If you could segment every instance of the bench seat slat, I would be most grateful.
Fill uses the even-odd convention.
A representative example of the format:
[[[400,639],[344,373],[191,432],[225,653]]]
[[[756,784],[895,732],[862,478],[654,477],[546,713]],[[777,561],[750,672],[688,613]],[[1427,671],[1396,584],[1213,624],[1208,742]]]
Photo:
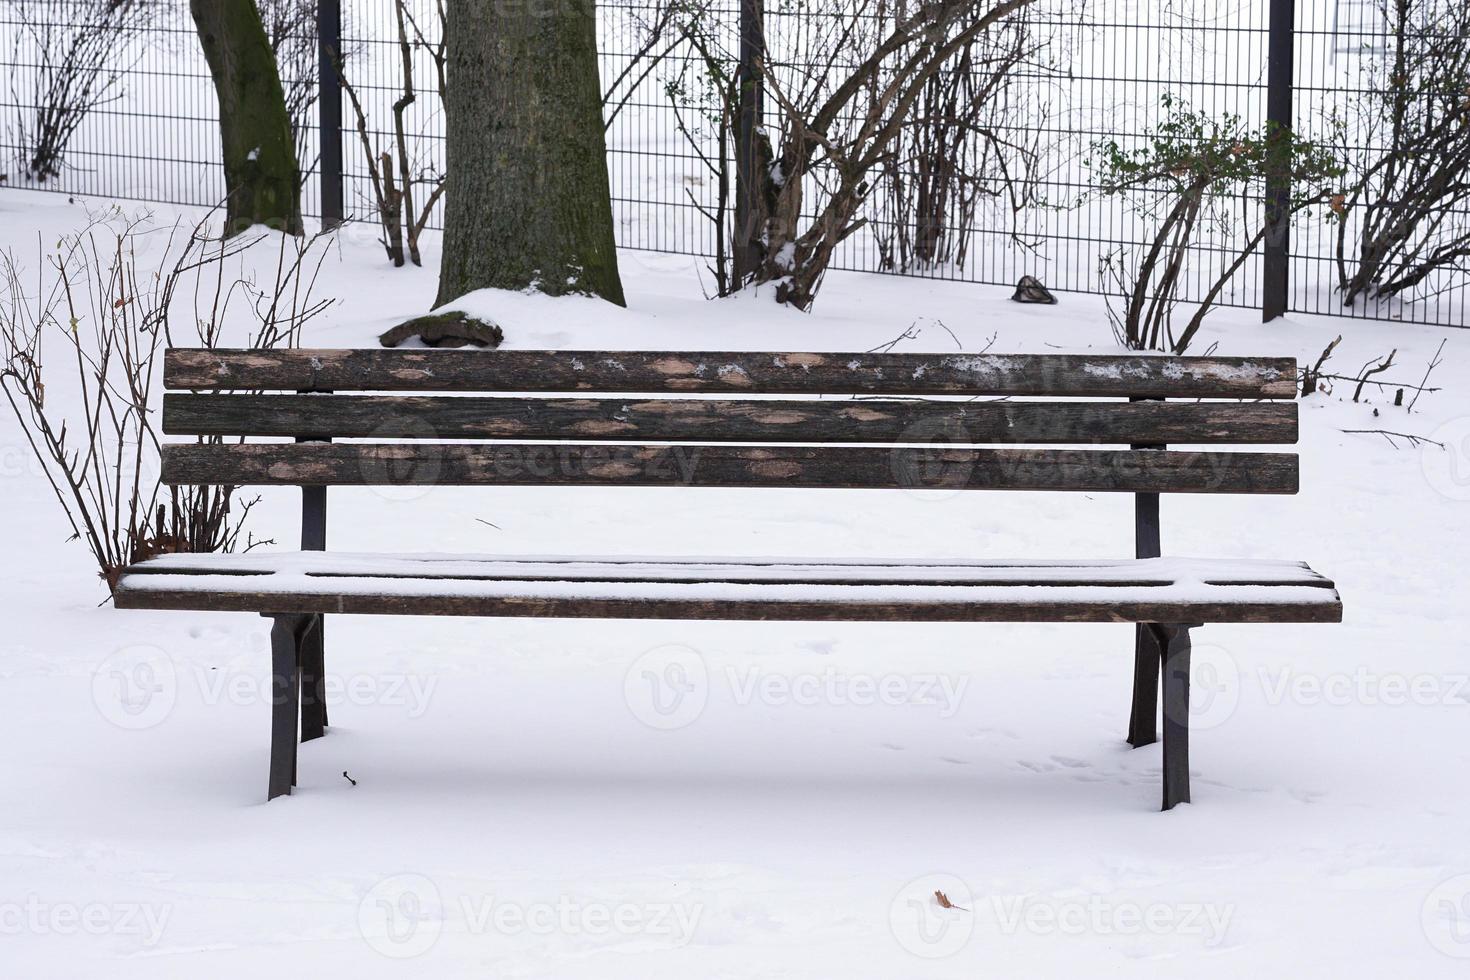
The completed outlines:
[[[936,446],[918,448],[685,445],[663,446],[570,444],[359,443],[303,444],[168,445],[162,450],[162,479],[167,485],[370,485],[687,486],[886,489],[982,489],[1209,493],[1297,493],[1298,461],[1294,454],[1054,449],[973,449]]]
[[[1289,402],[1233,403],[1103,402],[796,400],[522,398],[368,395],[169,394],[164,397],[164,432],[171,435],[355,438],[844,443],[933,442],[988,444],[1290,444],[1298,440],[1297,405]]]
[[[1299,563],[1163,559],[1123,561],[874,564],[848,561],[804,561],[504,558],[353,556],[305,553],[269,556],[168,556],[134,566],[123,575],[114,600],[119,607],[251,611],[437,615],[766,620],[1158,622],[1332,622],[1340,620],[1341,604],[1332,583]]]
[[[751,394],[861,394],[1112,397],[1239,398],[1292,399],[1296,392],[1296,361],[1290,358],[1178,357],[1140,355],[696,352],[632,351],[295,350],[171,349],[165,353],[165,387],[198,390],[567,392],[689,392]]]
[[[851,558],[582,556],[578,555],[381,554],[341,552],[256,552],[244,553],[166,554],[132,566],[128,574],[209,574],[266,575],[290,572],[311,576],[454,578],[483,577],[576,579],[656,579],[725,581],[751,579],[849,582],[954,580],[985,584],[1021,578],[1032,584],[1071,582],[1110,585],[1143,579],[1158,582],[1198,581],[1216,584],[1270,584],[1332,587],[1333,583],[1301,562],[1260,559],[1007,559],[1003,560],[905,559],[878,561]]]

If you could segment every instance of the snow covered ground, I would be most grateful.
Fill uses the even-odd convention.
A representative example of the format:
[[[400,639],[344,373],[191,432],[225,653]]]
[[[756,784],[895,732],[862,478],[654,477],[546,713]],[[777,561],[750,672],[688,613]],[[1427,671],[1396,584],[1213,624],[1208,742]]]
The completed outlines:
[[[0,418],[3,566],[0,623],[0,975],[11,977],[385,976],[622,977],[1180,976],[1452,977],[1470,970],[1470,663],[1466,656],[1464,542],[1470,539],[1470,333],[1402,324],[1293,317],[1264,327],[1243,310],[1212,317],[1199,350],[1312,358],[1342,332],[1334,364],[1347,371],[1398,348],[1390,378],[1416,383],[1443,338],[1444,359],[1412,414],[1380,397],[1353,405],[1350,385],[1302,402],[1302,494],[1287,498],[1168,497],[1163,505],[1166,555],[1302,559],[1337,580],[1347,611],[1342,626],[1210,626],[1197,635],[1193,805],[1159,814],[1159,747],[1126,748],[1132,629],[1123,626],[786,624],[331,618],[328,629],[332,732],[302,748],[297,794],[265,805],[267,621],[248,615],[113,611],[82,546],[73,542],[12,418]],[[351,551],[900,557],[1126,557],[1132,548],[1130,499],[1121,495],[890,492],[436,489],[331,491],[331,547]],[[1013,306],[1002,288],[834,274],[810,317],[778,309],[764,297],[706,303],[690,260],[631,251],[620,256],[631,307],[510,295],[485,298],[514,347],[868,350],[914,329],[896,350],[1109,350],[1114,344],[1098,299],[1066,295],[1055,309]],[[363,229],[351,230],[326,264],[320,290],[343,301],[308,332],[309,346],[359,346],[433,297],[433,267],[394,271]],[[84,223],[84,205],[57,196],[0,191],[0,247],[30,249]],[[285,542],[296,536],[296,492],[267,492],[252,529]],[[1415,448],[1341,430],[1380,428],[1426,436],[1448,446]],[[648,677],[683,677],[687,697],[675,702]],[[965,910],[939,910],[935,889]]]

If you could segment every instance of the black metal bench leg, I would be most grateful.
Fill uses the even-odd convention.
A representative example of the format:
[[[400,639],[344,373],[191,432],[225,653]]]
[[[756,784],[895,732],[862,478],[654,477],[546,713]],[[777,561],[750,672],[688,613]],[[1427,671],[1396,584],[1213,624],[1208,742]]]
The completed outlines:
[[[1138,624],[1136,628],[1133,696],[1127,741],[1135,748],[1152,744],[1157,741],[1158,700],[1162,651],[1153,628],[1147,624]]]
[[[272,668],[270,694],[272,711],[270,767],[268,790],[268,801],[291,792],[296,780],[298,721],[302,638],[310,617],[299,615],[271,615]]]
[[[1190,689],[1191,625],[1156,626],[1160,645],[1165,651],[1163,663],[1163,779],[1162,810],[1170,810],[1177,804],[1191,802],[1189,775],[1189,705]]]
[[[325,694],[324,645],[324,615],[311,616],[301,643],[301,741],[305,742],[324,736],[328,723]]]

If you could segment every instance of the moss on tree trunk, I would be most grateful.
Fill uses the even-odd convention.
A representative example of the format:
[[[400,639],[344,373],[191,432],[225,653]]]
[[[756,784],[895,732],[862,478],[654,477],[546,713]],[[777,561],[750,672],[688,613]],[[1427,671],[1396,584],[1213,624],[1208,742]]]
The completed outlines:
[[[291,127],[277,65],[254,0],[190,0],[190,8],[218,97],[227,199],[227,235],[234,235],[258,223],[294,234],[302,234],[299,194],[299,175]]]
[[[592,0],[562,0],[557,4],[507,3],[502,0],[454,0],[448,11],[447,164],[446,219],[438,305],[480,288],[535,289],[553,295],[580,293],[599,296],[621,305],[624,301],[615,250]]]

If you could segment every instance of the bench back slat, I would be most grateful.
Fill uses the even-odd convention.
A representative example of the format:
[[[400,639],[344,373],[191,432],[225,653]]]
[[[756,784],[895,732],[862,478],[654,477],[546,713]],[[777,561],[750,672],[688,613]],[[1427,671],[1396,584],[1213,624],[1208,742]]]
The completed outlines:
[[[1070,444],[1288,444],[1297,440],[1297,407],[1294,403],[1009,401],[792,400],[525,398],[375,395],[269,395],[169,393],[164,400],[165,434],[315,438],[463,439],[821,443]]]
[[[1198,358],[1140,355],[1053,355],[373,350],[170,350],[166,356],[166,387],[163,431],[204,441],[164,446],[162,475],[166,484],[292,485],[296,486],[428,484],[968,489],[1223,493],[1295,493],[1298,461],[1292,453],[1178,451],[1165,446],[1289,444],[1296,441],[1295,364],[1291,359]],[[292,443],[244,443],[246,437],[297,440]]]
[[[1012,355],[990,354],[511,351],[408,350],[245,350],[171,349],[165,354],[165,386],[171,389],[210,390],[540,392],[784,394],[849,394],[1092,397],[1294,399],[1297,363],[1291,358],[1179,357],[1148,355]]]
[[[1246,452],[996,449],[822,446],[628,445],[465,443],[393,443],[172,445],[165,448],[161,477],[166,484],[295,485],[524,485],[683,486],[884,489],[959,489],[1227,493],[1296,493],[1299,467],[1294,454]]]

